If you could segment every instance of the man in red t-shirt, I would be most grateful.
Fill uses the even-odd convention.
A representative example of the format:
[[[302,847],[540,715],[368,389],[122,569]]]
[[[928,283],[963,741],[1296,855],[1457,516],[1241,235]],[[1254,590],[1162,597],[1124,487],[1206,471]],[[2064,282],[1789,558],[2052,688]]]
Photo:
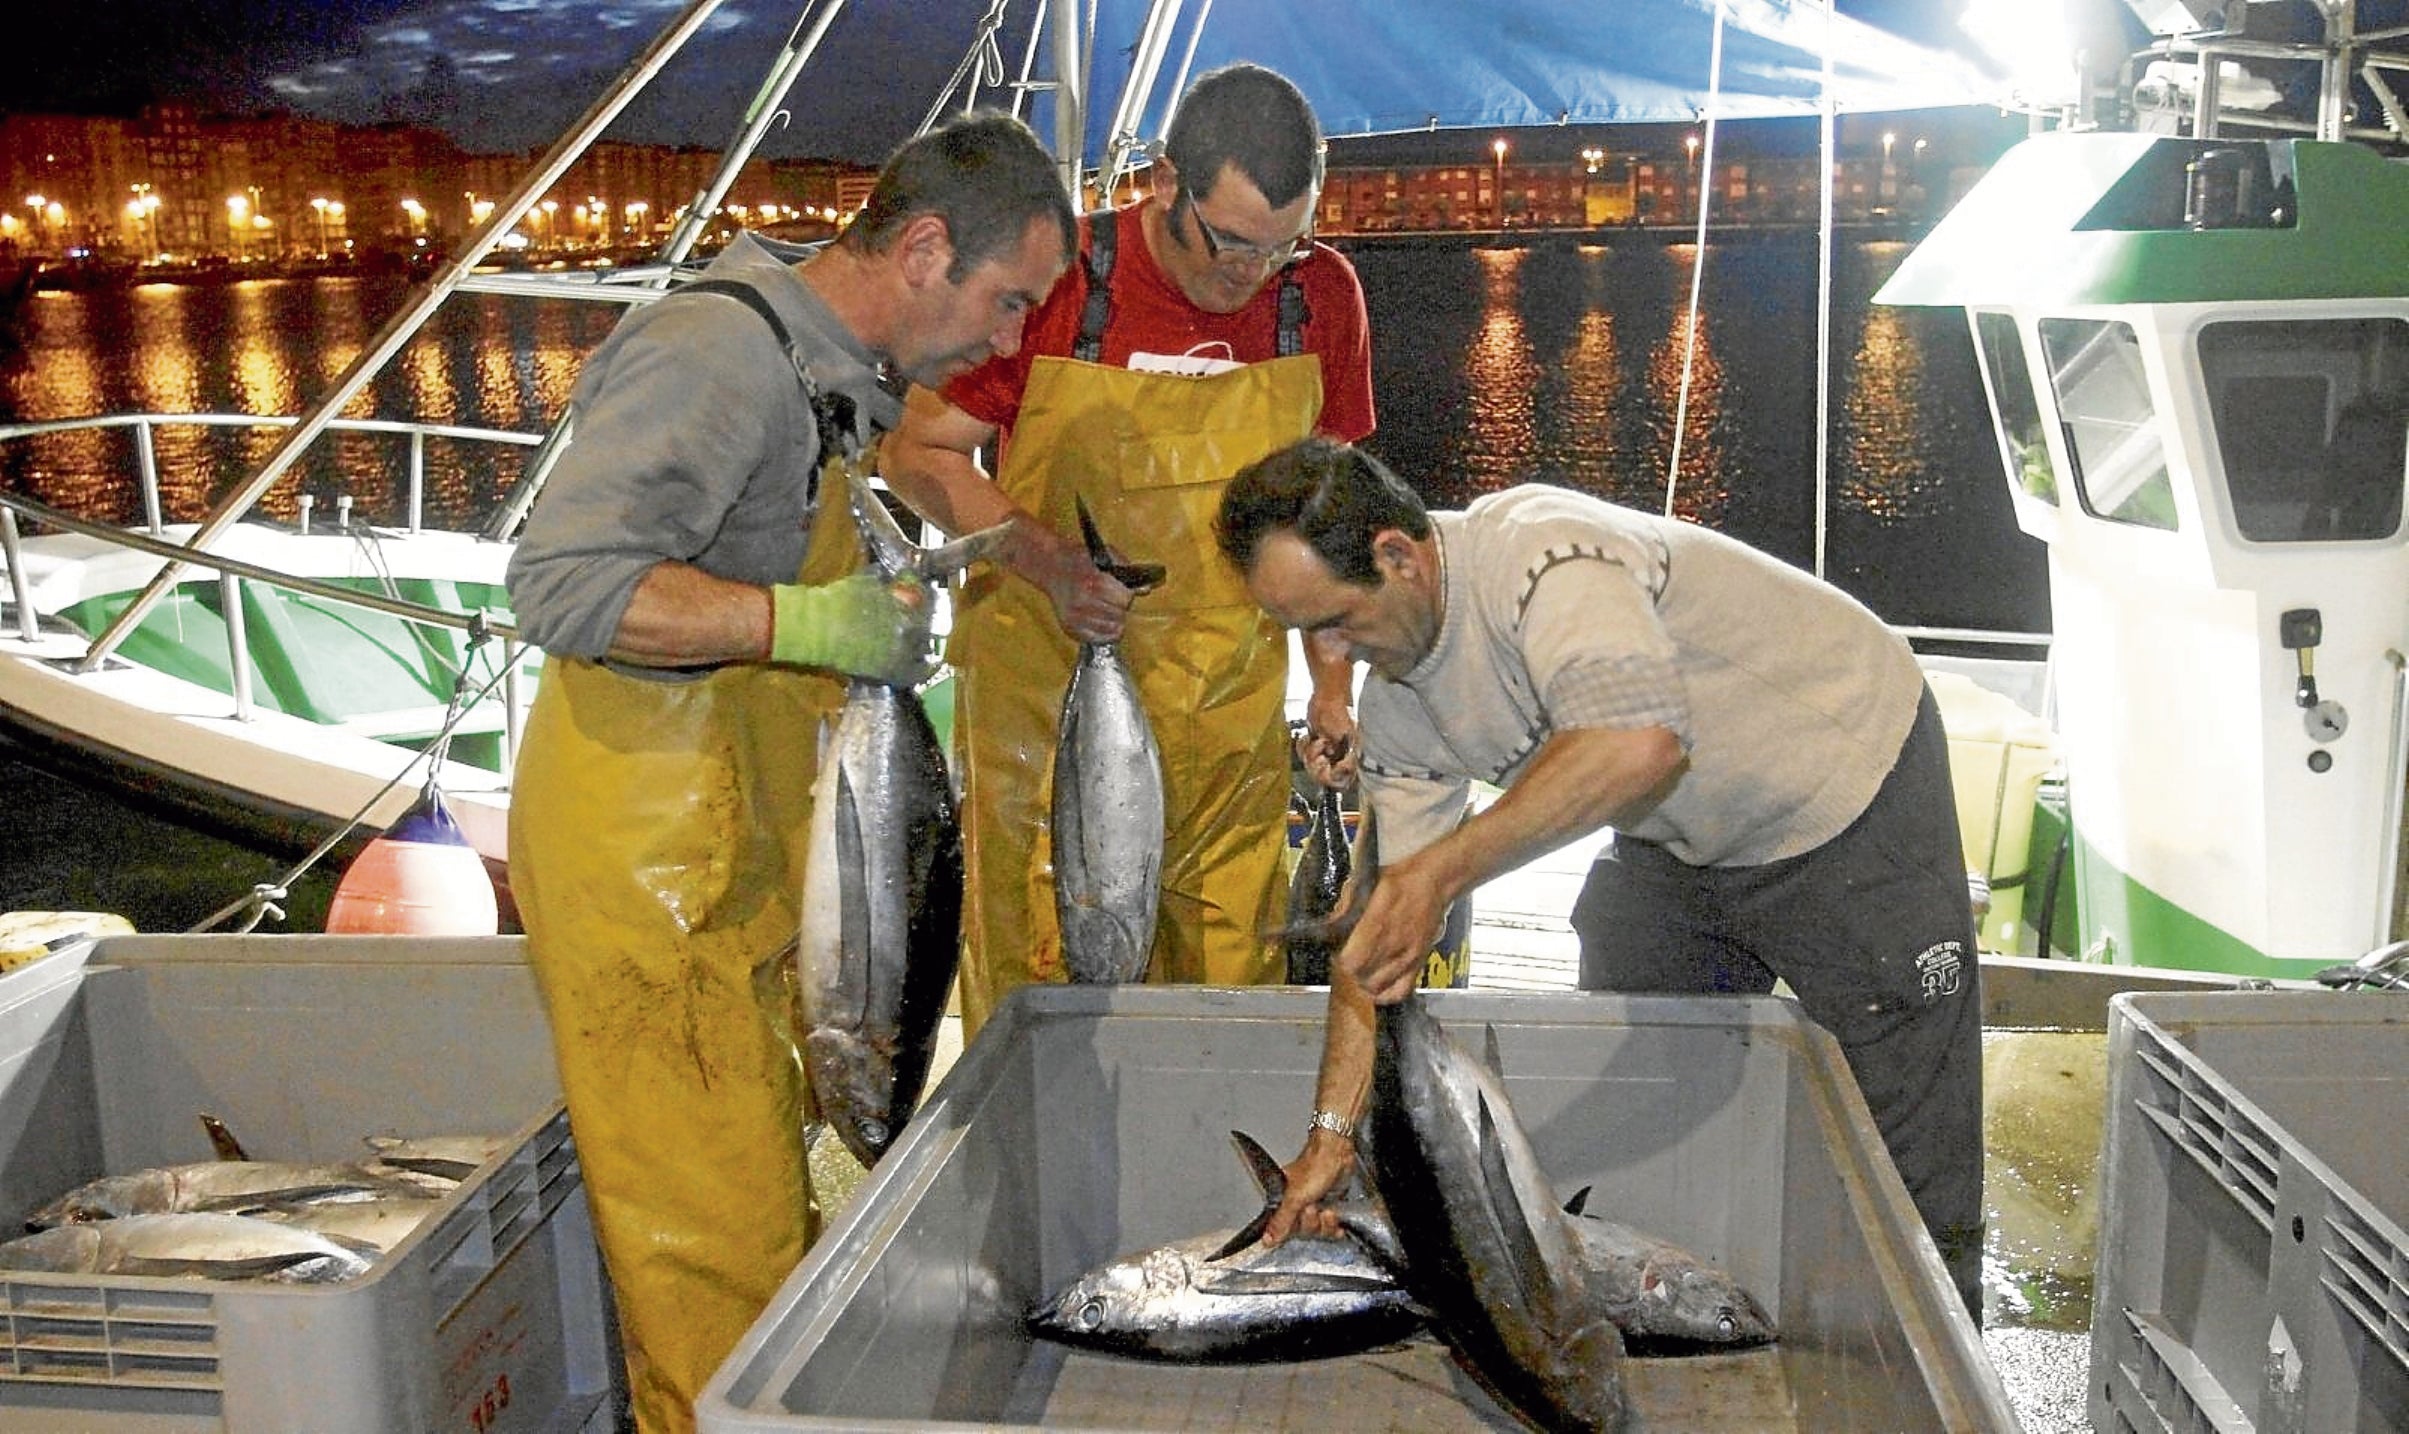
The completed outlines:
[[[1319,123],[1293,84],[1261,66],[1238,64],[1201,76],[1182,100],[1141,202],[1082,221],[1082,255],[1028,320],[1023,347],[933,391],[915,388],[881,458],[889,485],[924,517],[957,535],[1010,521],[1001,574],[983,570],[963,589],[948,650],[957,672],[956,737],[968,871],[960,1004],[971,1032],[1021,983],[1065,979],[1051,884],[1048,775],[1061,703],[1080,641],[1116,641],[1138,684],[1164,758],[1167,828],[1151,979],[1248,985],[1281,980],[1279,956],[1262,933],[1279,918],[1290,758],[1284,719],[1288,646],[1216,551],[1210,523],[1225,481],[1241,467],[1312,432],[1357,442],[1375,427],[1363,292],[1347,259],[1310,238],[1324,167]],[[1307,716],[1315,738],[1330,745],[1353,737],[1348,664],[1308,648],[1314,688]],[[1094,565],[1075,533],[1078,498],[1124,558],[1168,567],[1167,580],[1142,599]],[[977,456],[992,442],[1001,456],[992,479]]]

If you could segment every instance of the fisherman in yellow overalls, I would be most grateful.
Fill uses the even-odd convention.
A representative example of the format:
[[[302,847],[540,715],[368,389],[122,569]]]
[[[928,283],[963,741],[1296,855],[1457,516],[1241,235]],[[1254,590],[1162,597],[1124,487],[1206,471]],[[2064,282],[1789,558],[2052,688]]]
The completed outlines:
[[[967,584],[948,649],[956,670],[956,744],[968,875],[960,998],[970,1033],[1020,984],[1065,978],[1051,880],[1049,773],[1061,704],[1080,641],[1118,639],[1162,749],[1167,803],[1161,907],[1149,977],[1160,981],[1256,984],[1282,979],[1280,952],[1262,934],[1280,920],[1290,756],[1283,711],[1289,646],[1215,551],[1210,522],[1224,481],[1240,467],[1311,432],[1360,439],[1374,427],[1363,294],[1347,259],[1310,238],[1324,163],[1319,125],[1294,85],[1261,66],[1233,65],[1200,78],[1181,101],[1145,200],[1083,220],[1082,257],[1032,317],[1024,350],[937,390],[916,388],[882,454],[888,483],[922,514],[953,534],[1014,522],[1004,561],[1015,577],[984,571]],[[1075,535],[1074,500],[1083,498],[1122,557],[1167,566],[1167,579],[1133,607],[1131,591],[1097,569]],[[1337,654],[1316,661],[1309,723],[1324,741],[1352,733],[1348,665]],[[976,453],[1002,435],[1000,475],[990,481]]]
[[[929,593],[858,573],[815,584],[799,581],[823,463],[852,462],[900,410],[887,370],[930,384],[1018,348],[1027,311],[1050,288],[1072,254],[1074,214],[1046,153],[1019,122],[990,115],[945,126],[899,149],[841,239],[798,264],[742,235],[706,270],[705,282],[632,314],[587,362],[571,401],[575,432],[511,560],[508,586],[521,632],[549,654],[518,762],[511,816],[510,875],[550,1023],[583,1175],[618,1307],[637,1425],[648,1434],[694,1428],[694,1399],[804,1253],[819,1227],[801,1141],[807,1098],[785,1014],[766,1005],[754,974],[797,936],[817,727],[842,696],[834,672],[909,683],[931,670]]]

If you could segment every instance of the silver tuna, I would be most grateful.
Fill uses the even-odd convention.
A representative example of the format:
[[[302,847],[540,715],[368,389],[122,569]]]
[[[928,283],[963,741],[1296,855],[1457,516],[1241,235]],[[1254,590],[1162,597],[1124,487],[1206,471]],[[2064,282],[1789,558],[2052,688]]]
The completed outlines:
[[[896,1139],[922,1094],[957,959],[963,871],[959,820],[941,746],[916,692],[856,678],[825,740],[813,796],[795,966],[804,1064],[819,1112],[858,1161],[873,1165]],[[926,551],[913,545],[866,483],[849,474],[850,501],[872,569],[890,578],[910,573],[933,583],[986,554],[1003,535],[999,528]]]
[[[1385,1268],[1351,1238],[1295,1238],[1273,1249],[1256,1243],[1229,1257],[1215,1257],[1234,1235],[1226,1229],[1122,1256],[1084,1274],[1030,1315],[1032,1330],[1058,1342],[1125,1356],[1188,1363],[1306,1359],[1358,1352],[1394,1342],[1418,1330],[1426,1316]]]
[[[1734,1280],[1684,1248],[1584,1212],[1590,1191],[1585,1186],[1565,1205],[1594,1294],[1625,1336],[1669,1347],[1736,1348],[1764,1343],[1776,1338],[1774,1324],[1756,1300]],[[1383,1269],[1402,1280],[1407,1262],[1392,1220],[1376,1199],[1335,1202],[1331,1207],[1342,1229],[1378,1261]],[[1285,1173],[1268,1151],[1242,1132],[1232,1131],[1233,1141],[1264,1197],[1264,1209],[1250,1225],[1233,1235],[1218,1254],[1229,1254],[1251,1246],[1281,1202],[1286,1186]]]
[[[1328,985],[1330,964],[1343,941],[1320,934],[1321,925],[1337,910],[1351,868],[1339,791],[1323,787],[1312,802],[1308,829],[1291,882],[1284,940],[1288,983],[1299,985]]]
[[[1159,748],[1136,686],[1114,643],[1083,643],[1064,699],[1053,766],[1051,810],[1055,901],[1066,969],[1075,982],[1117,983],[1141,980],[1150,958],[1159,906],[1165,815],[1164,781]],[[1077,509],[1088,548],[1097,565],[1140,592],[1161,580],[1161,568],[1122,564],[1109,552],[1082,500]]]
[[[35,1229],[138,1215],[201,1211],[236,1212],[262,1205],[365,1200],[426,1194],[426,1186],[405,1173],[381,1171],[359,1163],[304,1165],[271,1162],[222,1160],[151,1169],[97,1179],[62,1195],[29,1215],[27,1225]]]
[[[368,1254],[392,1250],[443,1205],[438,1198],[422,1196],[320,1204],[275,1205],[248,1212],[250,1217],[321,1235]]]
[[[1499,1399],[1544,1430],[1620,1430],[1627,1414],[1621,1385],[1624,1339],[1591,1275],[1572,1216],[1560,1208],[1494,1076],[1449,1038],[1416,992],[1378,1011],[1371,1120],[1373,1180],[1394,1222],[1407,1286],[1433,1313],[1437,1329],[1457,1355]]]
[[[261,1279],[287,1283],[322,1283],[353,1277],[369,1268],[370,1257],[322,1234],[241,1215],[207,1211],[133,1215],[85,1224],[66,1224],[0,1244],[0,1269],[64,1274]]]

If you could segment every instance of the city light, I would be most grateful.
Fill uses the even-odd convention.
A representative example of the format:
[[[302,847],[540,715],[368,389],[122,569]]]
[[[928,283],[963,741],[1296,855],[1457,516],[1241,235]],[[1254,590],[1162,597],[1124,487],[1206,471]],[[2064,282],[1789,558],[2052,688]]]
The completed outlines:
[[[130,186],[134,197],[127,206],[126,212],[140,237],[143,221],[147,218],[149,226],[149,250],[152,262],[158,261],[162,254],[157,213],[164,202],[149,183],[137,183]]]
[[[319,257],[324,258],[329,255],[329,220],[340,220],[344,212],[342,202],[314,196],[309,202],[309,206],[316,212],[319,242]]]
[[[1501,230],[1506,226],[1503,166],[1509,143],[1502,136],[1493,140],[1492,146],[1495,168],[1495,175],[1493,184],[1496,207],[1496,225]]]

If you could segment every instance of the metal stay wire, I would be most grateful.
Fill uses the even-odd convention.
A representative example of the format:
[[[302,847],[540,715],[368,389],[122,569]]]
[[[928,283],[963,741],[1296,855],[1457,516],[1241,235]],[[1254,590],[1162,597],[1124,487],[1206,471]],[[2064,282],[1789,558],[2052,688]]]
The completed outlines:
[[[1707,253],[1708,220],[1712,188],[1726,8],[1723,0],[1717,0],[1711,39],[1708,98],[1705,109],[1703,151],[1698,172],[1703,178],[1696,190],[1696,227],[1687,321],[1665,495],[1665,517],[1674,516],[1701,315],[1702,280]]]
[[[1824,0],[1824,26],[1819,119],[1819,223],[1815,430],[1814,533],[1812,573],[1819,578],[1826,577],[1831,387],[1831,330],[1835,224],[1836,102],[1834,91],[1834,26],[1837,0]]]
[[[291,885],[364,824],[370,812],[423,763],[427,765],[427,787],[435,787],[435,773],[458,723],[485,700],[509,675],[514,665],[506,661],[472,696],[466,696],[469,661],[489,633],[473,631],[470,649],[456,678],[452,701],[443,724],[425,749],[415,753],[342,824],[274,882],[260,883],[187,929],[187,934],[205,933],[247,909],[249,916],[234,934],[250,933],[270,914],[281,920],[284,913],[274,903],[287,897]]]

